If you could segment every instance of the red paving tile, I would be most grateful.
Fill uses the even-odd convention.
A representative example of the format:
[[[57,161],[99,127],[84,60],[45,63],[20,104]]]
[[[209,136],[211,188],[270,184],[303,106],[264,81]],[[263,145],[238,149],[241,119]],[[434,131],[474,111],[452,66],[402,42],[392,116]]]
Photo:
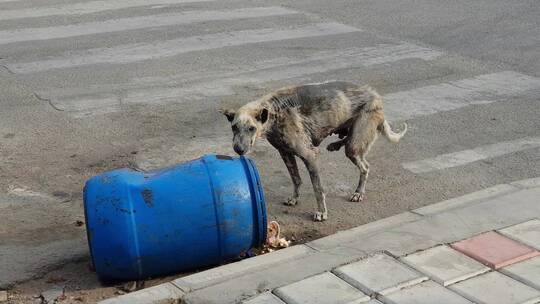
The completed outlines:
[[[494,269],[497,269],[538,255],[540,255],[540,253],[534,249],[517,242],[509,238],[492,231],[491,231],[470,238],[468,239],[451,244],[451,247],[469,256]]]

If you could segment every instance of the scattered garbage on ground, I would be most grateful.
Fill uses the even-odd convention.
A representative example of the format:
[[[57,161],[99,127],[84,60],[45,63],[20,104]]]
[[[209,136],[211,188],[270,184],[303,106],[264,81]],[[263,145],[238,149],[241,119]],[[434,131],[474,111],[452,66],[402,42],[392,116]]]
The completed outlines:
[[[280,249],[289,247],[292,241],[288,241],[285,237],[281,237],[281,229],[279,223],[276,221],[270,221],[268,225],[267,239],[263,249],[262,253],[271,252]]]
[[[293,240],[288,240],[284,237],[281,236],[281,229],[279,223],[276,221],[270,221],[267,226],[267,237],[265,243],[261,246],[257,248],[253,248],[246,252],[240,255],[240,259],[244,259],[265,254],[281,249],[286,248],[290,246]]]

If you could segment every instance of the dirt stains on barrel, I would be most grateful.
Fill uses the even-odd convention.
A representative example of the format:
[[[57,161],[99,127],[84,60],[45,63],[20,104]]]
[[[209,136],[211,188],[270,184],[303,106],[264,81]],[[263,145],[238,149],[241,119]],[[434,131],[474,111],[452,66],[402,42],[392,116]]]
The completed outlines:
[[[151,208],[154,206],[153,203],[153,194],[152,190],[148,189],[145,189],[141,192],[142,196],[142,197],[146,205]]]

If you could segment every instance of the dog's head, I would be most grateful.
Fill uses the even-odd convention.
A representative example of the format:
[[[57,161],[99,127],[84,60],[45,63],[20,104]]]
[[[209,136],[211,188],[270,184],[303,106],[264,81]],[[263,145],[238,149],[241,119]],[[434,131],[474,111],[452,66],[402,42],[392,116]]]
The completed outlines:
[[[220,110],[220,113],[224,114],[231,124],[233,135],[233,148],[236,153],[242,155],[249,153],[254,145],[257,138],[264,136],[264,130],[269,118],[269,113],[268,109],[251,107],[246,105],[247,106],[242,107],[236,111],[232,110]]]

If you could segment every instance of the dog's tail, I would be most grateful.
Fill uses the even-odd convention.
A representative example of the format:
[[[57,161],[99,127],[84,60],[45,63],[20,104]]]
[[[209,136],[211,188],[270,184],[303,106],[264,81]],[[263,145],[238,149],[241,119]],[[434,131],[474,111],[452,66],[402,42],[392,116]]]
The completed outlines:
[[[397,143],[404,136],[407,131],[407,127],[408,127],[406,123],[403,123],[401,131],[396,133],[392,129],[390,125],[387,120],[384,120],[382,124],[379,126],[381,133],[385,136],[387,140],[393,143]]]

